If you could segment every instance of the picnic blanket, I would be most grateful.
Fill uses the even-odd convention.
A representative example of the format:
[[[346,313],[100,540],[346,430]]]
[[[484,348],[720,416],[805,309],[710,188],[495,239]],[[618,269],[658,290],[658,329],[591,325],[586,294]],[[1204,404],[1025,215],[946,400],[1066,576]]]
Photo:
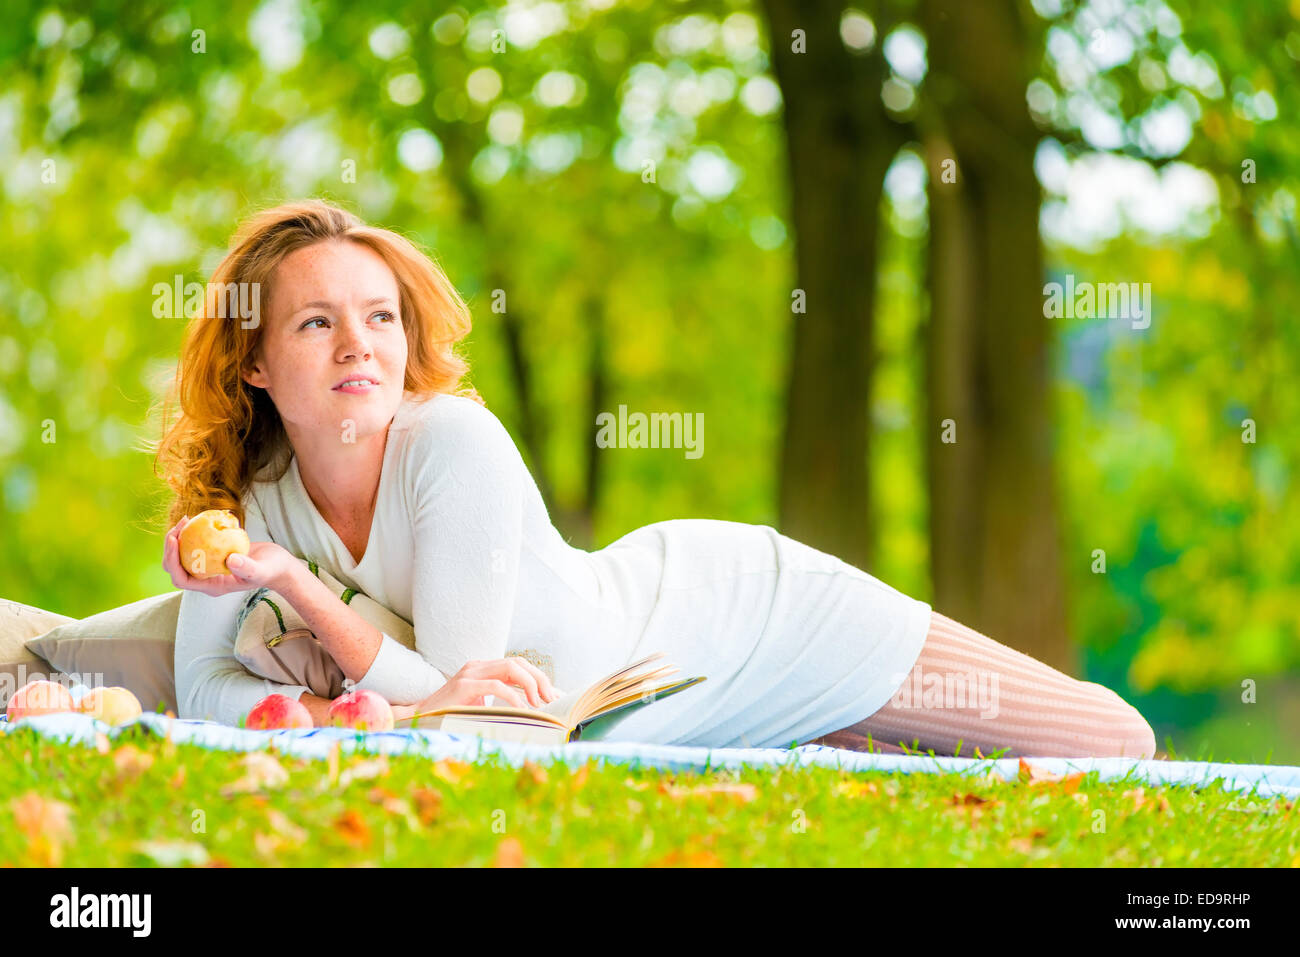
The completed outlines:
[[[417,755],[433,760],[449,758],[470,762],[496,761],[516,768],[530,760],[544,765],[556,761],[575,767],[587,761],[682,771],[704,771],[764,766],[827,767],[854,772],[873,770],[908,773],[996,774],[1010,781],[1020,772],[1019,758],[986,759],[865,753],[819,745],[807,745],[791,748],[705,748],[626,742],[579,741],[555,746],[496,741],[432,730],[406,728],[387,732],[360,732],[339,727],[269,731],[243,729],[210,721],[176,719],[150,712],[115,728],[86,714],[64,713],[24,718],[13,723],[0,719],[0,734],[28,727],[47,737],[94,746],[100,734],[117,737],[138,725],[177,744],[190,744],[217,750],[254,751],[273,747],[282,755],[325,760],[338,744],[341,753],[361,752],[390,755]],[[1052,774],[1097,771],[1102,781],[1127,780],[1138,785],[1176,784],[1203,787],[1217,786],[1261,798],[1300,797],[1300,767],[1122,758],[1040,758],[1027,758],[1034,767]]]

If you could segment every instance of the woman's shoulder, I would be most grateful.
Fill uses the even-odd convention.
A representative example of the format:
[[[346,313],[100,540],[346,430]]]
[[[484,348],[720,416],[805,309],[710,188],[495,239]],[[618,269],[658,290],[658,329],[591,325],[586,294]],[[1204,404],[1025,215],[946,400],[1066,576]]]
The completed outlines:
[[[438,393],[424,400],[403,399],[400,424],[406,435],[405,443],[408,455],[422,463],[447,465],[453,462],[512,462],[517,459],[522,460],[510,432],[493,411],[470,398],[448,393]]]
[[[447,393],[440,393],[425,397],[409,397],[404,399],[399,414],[400,420],[395,423],[407,432],[408,443],[427,451],[430,446],[498,446],[503,442],[513,445],[513,441],[503,423],[490,409],[469,397]]]

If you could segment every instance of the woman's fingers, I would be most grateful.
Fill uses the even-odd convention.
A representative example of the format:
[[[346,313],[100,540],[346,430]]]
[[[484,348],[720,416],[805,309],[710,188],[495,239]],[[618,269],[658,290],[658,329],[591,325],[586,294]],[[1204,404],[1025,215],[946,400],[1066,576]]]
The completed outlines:
[[[506,670],[505,676],[510,682],[523,688],[532,707],[539,708],[545,703],[542,699],[537,677],[526,667],[526,663],[514,656],[504,659]]]
[[[544,697],[547,702],[553,700],[558,696],[550,680],[542,670],[521,656],[514,655],[505,660],[517,663],[520,668],[528,674],[537,688],[540,695]]]
[[[527,690],[534,707],[539,707],[556,699],[559,695],[548,677],[539,668],[518,655],[511,655],[502,659],[477,660],[468,662],[462,668],[460,673],[469,678],[503,678],[517,684]]]
[[[518,655],[512,655],[502,660],[507,666],[507,674],[516,683],[527,690],[534,707],[540,707],[554,698],[549,680],[543,672],[530,662]]]
[[[518,689],[512,687],[501,680],[484,678],[486,679],[471,679],[465,682],[466,687],[478,698],[488,695],[492,695],[499,701],[503,698],[512,705],[519,708],[527,708],[528,704],[523,699]]]
[[[539,668],[520,656],[519,658],[520,663],[536,678],[539,689],[548,702],[556,699],[559,695],[548,676]]]

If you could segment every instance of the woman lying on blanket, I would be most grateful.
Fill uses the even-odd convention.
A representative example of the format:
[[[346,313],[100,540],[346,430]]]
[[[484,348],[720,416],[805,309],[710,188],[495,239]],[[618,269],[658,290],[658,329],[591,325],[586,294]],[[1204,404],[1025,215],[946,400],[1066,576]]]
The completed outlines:
[[[592,553],[569,545],[551,523],[541,495],[509,433],[465,379],[467,365],[454,348],[471,330],[469,309],[439,266],[409,241],[322,202],[308,200],[257,213],[241,227],[212,278],[206,312],[188,326],[171,403],[180,411],[158,445],[157,459],[174,493],[162,563],[184,594],[176,644],[176,683],[180,716],[234,722],[272,691],[298,698],[321,725],[330,700],[250,675],[232,656],[237,612],[253,589],[270,588],[293,606],[350,682],[385,696],[400,719],[420,710],[486,701],[537,706],[655,651],[704,683],[633,713],[606,738],[668,744],[781,747],[813,741],[861,749],[1036,755],[1152,757],[1156,742],[1147,721],[1113,691],[1069,676],[984,636],[845,562],[763,526],[700,518],[656,521]],[[254,544],[230,574],[198,580],[181,567],[177,541],[189,515],[225,507],[239,515]],[[414,650],[369,624],[303,566],[307,557],[414,625]]]

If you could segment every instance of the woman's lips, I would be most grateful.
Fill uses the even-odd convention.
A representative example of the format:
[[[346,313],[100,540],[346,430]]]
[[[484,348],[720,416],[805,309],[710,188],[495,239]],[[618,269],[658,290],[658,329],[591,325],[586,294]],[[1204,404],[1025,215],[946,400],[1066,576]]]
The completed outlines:
[[[358,382],[349,384],[342,386],[337,386],[332,390],[344,393],[362,395],[373,391],[379,387],[371,382]]]

